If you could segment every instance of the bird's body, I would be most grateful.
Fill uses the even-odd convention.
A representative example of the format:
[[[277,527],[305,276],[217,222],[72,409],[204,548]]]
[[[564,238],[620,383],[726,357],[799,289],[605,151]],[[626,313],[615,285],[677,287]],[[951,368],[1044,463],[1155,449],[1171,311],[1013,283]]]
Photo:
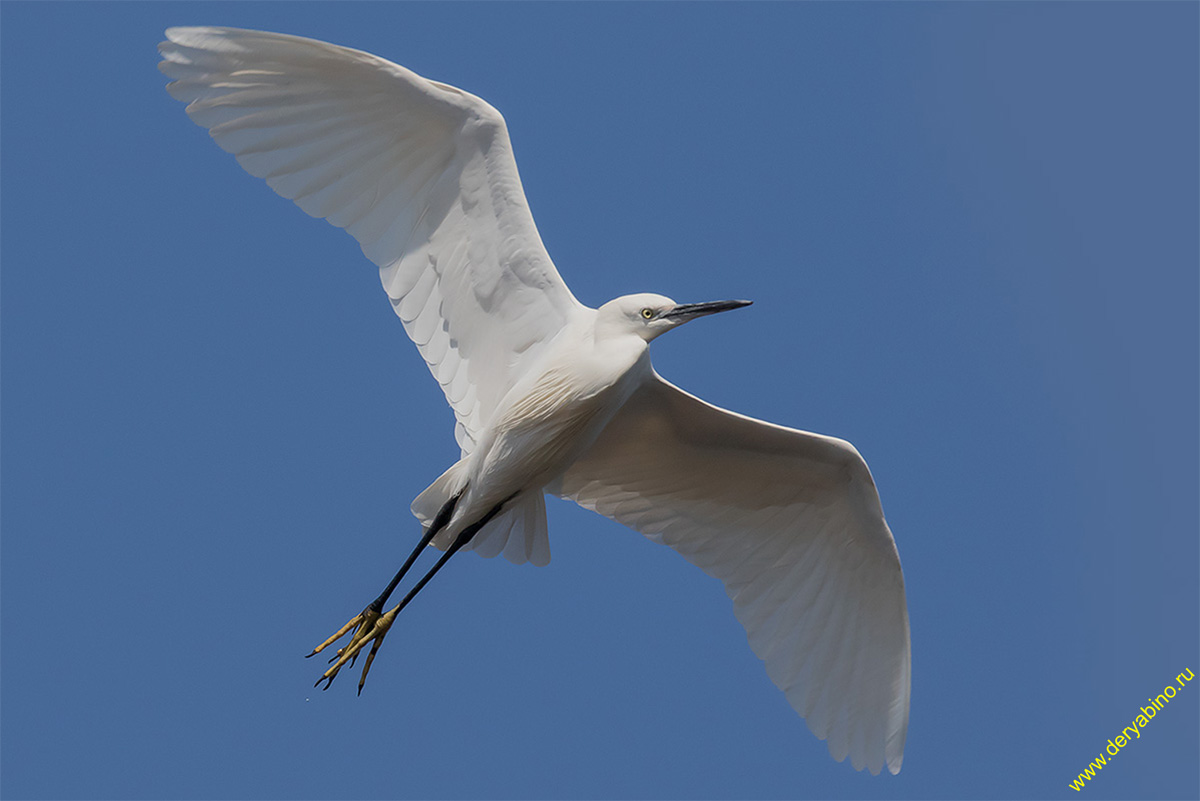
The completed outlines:
[[[461,458],[416,498],[411,507],[422,524],[422,538],[381,595],[315,651],[351,634],[322,678],[328,683],[370,643],[359,689],[394,618],[459,549],[541,565],[550,562],[544,494],[569,498],[667,545],[722,582],[766,672],[838,761],[850,757],[855,768],[900,770],[908,721],[911,659],[903,574],[871,474],[857,449],[841,440],[760,421],[709,405],[665,381],[650,364],[649,342],[694,318],[747,305],[746,301],[681,304],[659,295],[625,295],[594,309],[575,300],[544,249],[527,205],[503,118],[481,99],[372,55],[301,37],[228,28],[172,28],[160,47],[169,90],[243,167],[308,212],[348,231],[379,270],[383,289],[453,409]],[[427,545],[445,551],[395,608],[383,613],[383,606]]]
[[[619,330],[602,310],[585,310],[569,322],[501,401],[477,440],[471,453],[458,462],[413,503],[418,519],[432,519],[438,508],[457,492],[465,490],[452,518],[433,543],[446,549],[460,532],[497,504],[511,496],[519,509],[522,493],[541,495],[547,485],[560,479],[567,469],[587,450],[633,392],[652,375],[647,342],[632,331]],[[505,521],[499,518],[490,525],[499,529]],[[477,540],[486,541],[486,529]]]

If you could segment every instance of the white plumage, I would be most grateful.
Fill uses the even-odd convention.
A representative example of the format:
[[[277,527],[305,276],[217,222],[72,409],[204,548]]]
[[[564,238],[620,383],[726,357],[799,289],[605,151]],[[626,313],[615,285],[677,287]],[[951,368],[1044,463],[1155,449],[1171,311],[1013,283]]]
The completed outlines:
[[[670,546],[722,583],[771,678],[839,762],[849,756],[856,769],[900,771],[909,708],[910,648],[904,585],[899,558],[867,466],[850,443],[748,418],[707,404],[664,381],[649,364],[648,342],[692,318],[745,303],[682,305],[658,295],[627,295],[593,310],[576,301],[547,255],[529,212],[502,116],[481,99],[366,53],[298,37],[225,28],[172,28],[160,49],[172,96],[187,103],[187,113],[244,167],[308,213],[349,231],[376,265],[392,305],[454,410],[462,458],[415,500],[412,508],[438,547],[543,564],[550,560],[543,492],[564,496]],[[371,639],[377,639],[366,667],[391,623],[363,624],[328,678]],[[443,508],[451,516],[440,530],[433,522]]]

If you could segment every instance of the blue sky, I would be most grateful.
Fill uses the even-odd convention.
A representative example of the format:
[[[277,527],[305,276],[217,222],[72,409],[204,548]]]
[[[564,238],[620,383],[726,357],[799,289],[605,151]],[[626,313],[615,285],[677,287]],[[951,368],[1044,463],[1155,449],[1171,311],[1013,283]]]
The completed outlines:
[[[1193,3],[911,4],[6,4],[1,5],[2,155],[2,785],[5,798],[985,798],[1196,798],[1200,685],[1185,688],[1080,794],[1067,785],[1183,669],[1200,670],[1198,635],[1197,5]],[[314,692],[318,666],[300,657],[379,591],[418,533],[407,503],[456,456],[449,412],[354,242],[249,178],[165,93],[154,49],[167,25],[226,24],[297,33],[371,51],[486,98],[506,115],[527,193],[549,251],[578,297],[594,306],[627,291],[657,291],[685,301],[747,296],[756,306],[655,342],[655,366],[672,381],[727,408],[853,441],[871,465],[905,566],[914,651],[912,716],[903,772],[874,778],[832,761],[764,675],[715,580],[626,529],[561,501],[549,504],[553,562],[544,570],[466,555],[453,561],[392,630],[361,699],[349,681]]]

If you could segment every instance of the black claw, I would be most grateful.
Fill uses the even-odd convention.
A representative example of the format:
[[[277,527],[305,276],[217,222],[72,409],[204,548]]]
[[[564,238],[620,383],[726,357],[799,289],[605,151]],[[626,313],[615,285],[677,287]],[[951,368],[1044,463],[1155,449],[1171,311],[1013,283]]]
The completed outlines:
[[[316,655],[317,651],[315,650],[305,656],[304,658],[310,658],[315,655]]]

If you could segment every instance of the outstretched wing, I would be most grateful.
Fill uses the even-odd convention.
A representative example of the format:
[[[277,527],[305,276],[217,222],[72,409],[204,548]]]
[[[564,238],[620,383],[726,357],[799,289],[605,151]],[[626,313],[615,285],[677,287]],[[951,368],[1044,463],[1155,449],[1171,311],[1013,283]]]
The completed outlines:
[[[395,311],[445,393],[457,419],[456,438],[466,453],[491,413],[526,365],[581,307],[565,285],[544,248],[527,205],[503,117],[483,100],[450,86],[426,80],[407,69],[367,53],[295,36],[227,28],[171,28],[159,49],[171,96],[187,103],[187,113],[248,171],[309,213],[347,230],[376,265]]]
[[[878,773],[885,762],[893,774],[901,768],[908,719],[910,686],[910,639],[903,578],[898,554],[868,468],[856,450],[844,441],[770,424],[717,408],[675,387],[655,374],[626,404],[587,453],[566,473],[557,492],[677,550],[694,564],[723,581],[755,654],[765,661],[768,675],[839,762],[849,755],[855,768]]]

